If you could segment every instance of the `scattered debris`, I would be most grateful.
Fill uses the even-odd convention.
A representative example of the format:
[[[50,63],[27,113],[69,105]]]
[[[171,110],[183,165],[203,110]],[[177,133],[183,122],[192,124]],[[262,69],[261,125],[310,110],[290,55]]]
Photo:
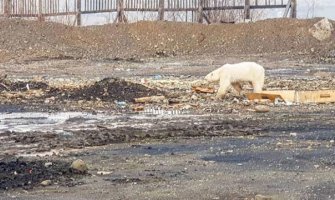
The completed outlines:
[[[255,111],[258,113],[265,113],[270,111],[270,107],[265,105],[259,105],[255,106]]]
[[[208,93],[212,94],[216,92],[215,91],[214,88],[206,88],[198,86],[192,86],[192,91],[198,93]]]
[[[133,100],[137,103],[158,103],[164,101],[166,99],[165,96],[151,96],[147,97],[136,98]]]

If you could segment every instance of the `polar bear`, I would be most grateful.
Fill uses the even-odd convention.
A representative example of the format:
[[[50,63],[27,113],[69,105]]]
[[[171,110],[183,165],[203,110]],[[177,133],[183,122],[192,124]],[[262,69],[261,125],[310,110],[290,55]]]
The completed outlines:
[[[226,64],[219,68],[211,72],[205,76],[205,80],[209,82],[214,82],[219,81],[220,86],[217,93],[216,98],[223,98],[226,93],[227,89],[232,85],[236,91],[241,92],[242,88],[239,82],[245,81],[250,82],[253,86],[253,92],[261,92],[264,84],[265,71],[262,66],[254,62],[241,62],[243,63],[231,64]]]

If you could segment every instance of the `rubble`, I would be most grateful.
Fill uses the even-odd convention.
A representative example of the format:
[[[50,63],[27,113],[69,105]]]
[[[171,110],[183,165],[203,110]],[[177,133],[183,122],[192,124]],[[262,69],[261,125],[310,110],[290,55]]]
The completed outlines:
[[[255,106],[255,111],[258,113],[265,113],[270,111],[270,107],[265,105],[259,105]]]

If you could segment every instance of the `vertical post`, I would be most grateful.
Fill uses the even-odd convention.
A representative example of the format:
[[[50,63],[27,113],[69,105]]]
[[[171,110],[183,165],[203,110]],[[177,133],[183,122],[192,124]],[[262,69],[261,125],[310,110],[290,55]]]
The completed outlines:
[[[198,23],[203,23],[203,14],[204,0],[199,0],[198,11]]]
[[[293,18],[297,18],[297,0],[291,0],[291,6],[290,17]]]
[[[43,13],[43,9],[42,0],[38,0],[38,21],[41,21],[39,22],[44,21]]]
[[[244,20],[250,19],[250,0],[245,0],[244,13]]]
[[[4,16],[8,18],[10,17],[11,11],[11,0],[5,0],[4,3]]]
[[[117,11],[117,20],[120,24],[121,23],[125,22],[124,9],[124,0],[118,0]]]
[[[158,20],[163,21],[164,19],[164,2],[166,1],[162,0],[159,0],[159,4],[158,15]]]
[[[76,9],[76,18],[77,26],[81,26],[81,0],[77,0],[76,5],[77,6]]]

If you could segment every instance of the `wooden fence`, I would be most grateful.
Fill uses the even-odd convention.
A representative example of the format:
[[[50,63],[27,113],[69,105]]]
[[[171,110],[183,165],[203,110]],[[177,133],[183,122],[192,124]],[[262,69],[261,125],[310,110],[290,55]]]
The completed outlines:
[[[297,0],[0,0],[0,17],[18,17],[37,18],[42,22],[46,17],[59,16],[75,16],[77,26],[81,26],[81,17],[83,14],[104,13],[115,13],[115,22],[127,22],[126,13],[134,11],[139,12],[153,12],[157,13],[157,20],[165,20],[165,13],[172,12],[190,12],[196,16],[194,21],[201,23],[205,22],[212,23],[206,14],[207,13],[213,11],[242,10],[244,14],[244,19],[250,19],[250,11],[256,9],[276,9],[280,8],[285,9],[284,16],[282,17],[296,17],[297,4]]]

